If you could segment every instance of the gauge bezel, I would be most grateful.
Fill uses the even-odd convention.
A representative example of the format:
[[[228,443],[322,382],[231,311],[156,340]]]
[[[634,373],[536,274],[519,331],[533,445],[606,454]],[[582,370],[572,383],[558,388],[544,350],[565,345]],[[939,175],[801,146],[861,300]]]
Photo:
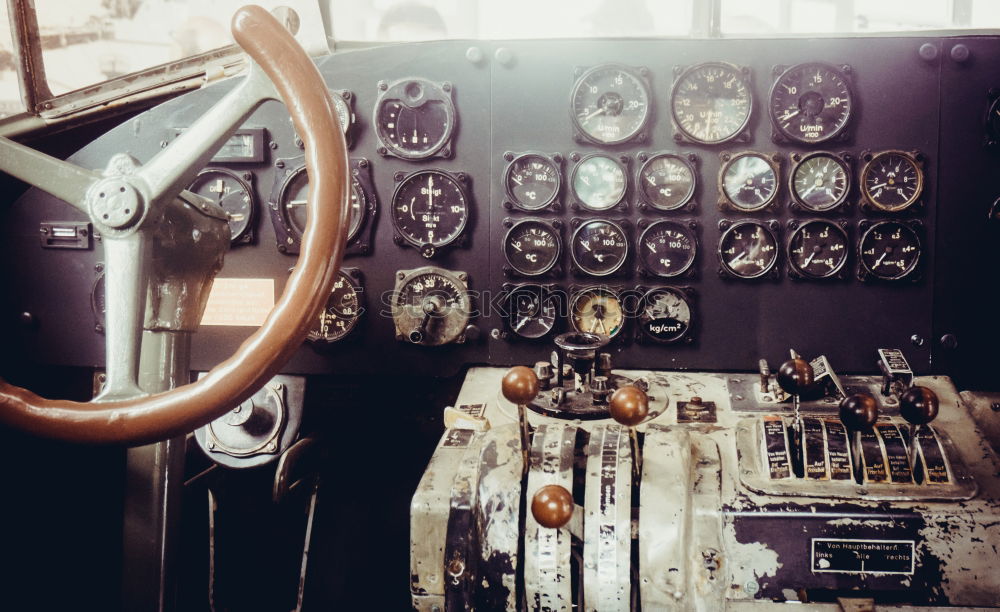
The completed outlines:
[[[568,108],[575,136],[582,140],[600,146],[614,146],[624,144],[631,141],[642,142],[646,140],[648,135],[646,130],[651,121],[655,106],[652,100],[652,88],[648,79],[649,71],[644,67],[632,67],[617,63],[605,63],[585,69],[577,68],[579,73],[570,93]],[[617,70],[634,78],[638,82],[645,97],[645,112],[638,126],[624,137],[612,140],[603,140],[592,135],[580,124],[579,118],[574,111],[575,104],[579,90],[590,76],[602,70]]]
[[[348,125],[342,125],[343,131],[347,147],[350,151],[354,143],[353,138],[357,121],[354,106],[355,96],[350,90],[344,89],[334,90],[330,90],[332,95],[337,97],[343,101],[348,111]]]
[[[527,151],[517,154],[506,152],[504,158],[508,161],[501,178],[503,187],[506,198],[505,207],[536,214],[546,210],[558,211],[560,207],[560,198],[563,186],[562,168],[563,157],[559,154],[548,154],[536,151]],[[524,159],[535,157],[540,158],[555,168],[556,188],[552,196],[541,205],[534,207],[525,206],[513,193],[510,187],[510,176],[515,164]]]
[[[358,311],[346,327],[342,335],[333,339],[325,338],[315,331],[315,327],[311,327],[307,335],[306,340],[318,347],[340,344],[352,337],[352,333],[356,328],[365,310],[362,272],[357,268],[341,268],[337,276],[344,279],[351,287],[355,294],[358,304]],[[329,297],[324,304],[324,310],[328,307]],[[331,286],[331,297],[333,294],[333,287]]]
[[[454,89],[451,83],[447,81],[437,83],[425,78],[416,77],[400,79],[393,82],[379,81],[378,86],[379,92],[372,116],[372,123],[378,142],[377,152],[381,155],[411,161],[427,159],[434,157],[450,158],[452,154],[452,140],[458,124],[458,117],[453,97]],[[447,122],[443,135],[434,145],[425,152],[413,153],[400,148],[389,139],[379,121],[379,114],[382,104],[390,100],[406,101],[408,106],[412,108],[421,106],[429,102],[439,102],[444,105]],[[415,97],[407,93],[408,86],[415,83],[420,85],[420,95]]]
[[[502,223],[507,229],[502,242],[501,247],[507,266],[504,267],[504,274],[512,276],[520,276],[528,278],[538,278],[550,275],[560,275],[563,268],[560,264],[563,254],[563,245],[561,233],[562,222],[558,220],[549,220],[538,218],[528,218],[516,220],[505,218]],[[542,225],[554,236],[556,244],[556,255],[543,270],[535,273],[525,272],[512,262],[507,251],[507,246],[515,230],[524,225]]]
[[[855,253],[857,260],[857,278],[864,282],[885,282],[889,283],[912,282],[918,281],[921,277],[924,252],[923,225],[917,220],[886,219],[874,221],[862,220],[859,224],[860,236],[857,242]],[[912,266],[901,275],[889,277],[873,271],[867,265],[862,254],[864,249],[865,241],[874,230],[889,224],[897,224],[911,232],[915,240],[918,251]]]
[[[806,280],[827,280],[837,278],[841,279],[846,278],[847,265],[850,254],[851,241],[847,231],[848,222],[843,220],[838,221],[821,218],[813,218],[800,221],[791,219],[788,223],[788,235],[785,241],[785,253],[788,264],[788,274],[790,278]],[[842,236],[844,247],[844,253],[838,265],[827,273],[818,275],[807,272],[798,267],[792,253],[792,245],[796,235],[808,226],[817,223],[821,223],[834,228]]]
[[[636,341],[640,343],[651,343],[659,345],[690,344],[694,342],[694,330],[697,323],[697,317],[695,311],[695,302],[697,298],[697,292],[690,286],[671,286],[663,285],[650,287],[637,286],[637,292],[641,293],[637,306],[635,320],[636,327],[635,334]],[[678,335],[670,339],[663,339],[650,335],[646,329],[644,321],[645,313],[645,307],[649,298],[657,292],[669,292],[681,299],[687,306],[691,316],[686,329]]]
[[[674,132],[674,141],[681,143],[691,143],[710,146],[723,144],[729,142],[750,142],[749,126],[754,114],[754,95],[752,73],[749,67],[718,61],[711,61],[687,66],[674,66],[675,77],[672,84],[668,103]],[[716,66],[735,73],[741,81],[747,93],[748,105],[746,116],[739,128],[727,137],[717,140],[707,140],[699,138],[691,134],[683,127],[677,116],[677,107],[675,103],[679,84],[699,70],[711,66]]]
[[[849,202],[854,186],[854,179],[851,164],[852,156],[846,153],[836,153],[829,151],[815,151],[804,154],[792,153],[790,157],[792,164],[788,174],[786,184],[791,200],[789,207],[793,210],[803,209],[811,214],[827,214],[836,213],[849,207]],[[845,173],[845,189],[843,194],[835,203],[823,208],[816,208],[808,204],[800,196],[795,186],[795,177],[800,167],[810,160],[820,157],[827,158],[838,164]]]
[[[608,335],[609,339],[624,337],[623,333],[629,322],[629,317],[623,299],[624,288],[590,284],[581,286],[574,285],[569,287],[569,306],[567,310],[568,328],[577,332],[586,332],[577,327],[574,315],[578,301],[586,295],[597,293],[610,295],[619,304],[619,308],[622,314],[622,322],[614,334]]]
[[[638,208],[643,211],[646,207],[663,212],[671,212],[680,210],[693,211],[695,207],[695,197],[698,186],[698,175],[696,165],[699,157],[692,153],[684,155],[671,152],[661,152],[651,153],[639,152],[638,158],[642,163],[636,173],[634,181]],[[662,158],[670,158],[682,164],[689,172],[692,180],[689,190],[677,205],[670,207],[665,207],[656,203],[646,195],[643,182],[646,171],[653,163]]]
[[[248,220],[242,230],[235,235],[231,236],[230,244],[233,246],[252,243],[254,239],[257,216],[258,202],[258,197],[254,187],[255,174],[249,171],[245,171],[241,173],[225,168],[210,166],[200,170],[188,187],[188,190],[194,192],[191,188],[204,176],[208,174],[223,174],[234,181],[250,196]]]
[[[574,272],[580,275],[599,277],[606,277],[624,274],[627,269],[626,264],[632,255],[631,250],[630,236],[626,228],[630,227],[629,221],[625,219],[587,218],[572,218],[571,225],[574,229],[569,242],[569,252]],[[613,269],[606,272],[594,272],[581,265],[577,260],[574,247],[579,233],[588,225],[595,222],[611,224],[621,233],[625,246],[625,254]]]
[[[643,253],[642,247],[648,235],[655,230],[664,226],[680,229],[690,240],[693,246],[693,252],[683,267],[670,274],[664,274],[651,270],[642,255],[637,255],[640,268],[642,274],[655,277],[664,278],[691,277],[694,273],[694,266],[700,247],[697,235],[698,223],[692,220],[661,219],[653,222],[643,228],[636,243],[636,253]],[[645,220],[640,220],[641,228]]]
[[[502,296],[502,302],[507,310],[504,314],[503,318],[506,331],[502,338],[508,341],[514,340],[532,342],[544,340],[553,335],[560,327],[561,319],[560,315],[564,312],[563,303],[565,299],[565,294],[556,284],[528,283],[504,283],[501,288]],[[511,300],[518,290],[536,290],[544,295],[543,301],[556,300],[557,313],[550,328],[543,334],[537,337],[525,336],[515,330],[511,322],[513,311]]]
[[[724,151],[719,154],[721,163],[717,178],[717,186],[719,197],[719,205],[721,210],[729,210],[740,213],[756,213],[767,210],[777,202],[782,182],[781,171],[781,156],[775,152],[769,153],[765,152],[748,150],[735,153]],[[728,172],[737,161],[748,157],[755,157],[761,159],[770,167],[774,177],[774,187],[772,192],[763,203],[750,207],[745,207],[738,204],[731,199],[725,188],[725,179]]]
[[[596,152],[580,156],[576,153],[571,154],[571,159],[575,160],[569,179],[569,190],[572,196],[572,203],[571,207],[575,210],[582,210],[592,213],[607,213],[613,211],[627,211],[627,198],[630,186],[628,166],[630,158],[624,155],[618,156],[602,152]],[[605,158],[613,162],[621,173],[623,181],[622,191],[613,204],[600,208],[595,208],[583,201],[576,190],[576,180],[580,167],[585,163],[594,158]]]
[[[395,282],[390,305],[397,341],[412,343],[406,336],[411,328],[404,327],[401,323],[401,318],[408,315],[400,309],[399,300],[404,288],[415,279],[425,275],[436,275],[451,282],[460,291],[461,310],[457,311],[464,315],[460,324],[454,324],[454,328],[462,328],[460,332],[454,334],[441,343],[435,344],[424,342],[417,343],[418,346],[441,346],[449,344],[463,344],[466,340],[465,330],[472,316],[472,300],[468,287],[468,276],[465,272],[448,270],[433,266],[425,266],[408,270],[398,270],[395,274]]]
[[[864,163],[858,177],[858,184],[862,200],[862,206],[867,210],[890,214],[898,214],[922,208],[922,197],[926,182],[924,170],[924,155],[918,151],[907,151],[895,149],[888,149],[875,152],[869,151],[862,152],[861,157]],[[903,204],[895,207],[887,207],[877,202],[871,197],[865,185],[866,179],[874,163],[882,157],[890,155],[899,155],[911,163],[917,174],[917,186],[912,197]]]
[[[716,251],[720,264],[719,272],[721,277],[742,280],[753,280],[765,278],[769,276],[776,280],[779,274],[780,244],[780,223],[775,220],[766,221],[754,219],[744,219],[733,221],[724,219],[719,222],[721,233],[716,247]],[[739,228],[748,225],[759,226],[771,236],[774,247],[774,256],[769,265],[756,274],[748,276],[737,272],[730,267],[722,253],[724,240],[729,234]]]
[[[414,247],[423,257],[429,259],[439,254],[444,247],[463,246],[468,242],[465,233],[471,218],[473,210],[468,175],[462,172],[454,173],[438,168],[424,168],[406,174],[397,172],[394,178],[396,182],[390,204],[390,212],[394,233],[394,240],[397,244]],[[429,243],[420,242],[400,230],[396,212],[396,205],[397,199],[404,186],[411,181],[428,174],[434,174],[442,176],[456,185],[464,201],[464,214],[458,227],[452,236],[444,240],[439,240]]]
[[[786,142],[807,145],[815,145],[832,141],[844,141],[848,139],[850,134],[848,130],[854,115],[856,100],[851,76],[853,72],[851,66],[845,64],[838,66],[825,62],[814,61],[801,63],[789,66],[776,66],[774,70],[776,75],[768,93],[768,113],[772,126],[772,141],[779,144]],[[783,79],[793,71],[799,69],[805,69],[811,66],[817,66],[829,71],[836,75],[846,87],[848,96],[848,105],[847,116],[839,127],[832,133],[819,139],[806,139],[791,133],[783,128],[775,116],[774,105],[777,88]]]

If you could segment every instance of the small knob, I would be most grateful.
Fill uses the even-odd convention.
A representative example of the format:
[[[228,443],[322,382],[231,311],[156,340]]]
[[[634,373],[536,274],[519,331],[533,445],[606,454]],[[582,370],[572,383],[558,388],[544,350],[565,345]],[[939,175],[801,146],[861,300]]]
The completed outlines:
[[[554,484],[542,486],[532,498],[531,509],[532,515],[541,526],[549,528],[559,528],[568,523],[573,514],[574,504],[571,493],[564,487]]]
[[[780,367],[776,375],[776,380],[783,390],[793,395],[799,395],[806,390],[813,384],[814,378],[814,372],[810,364],[804,360],[799,358],[794,358],[783,363]]]
[[[501,389],[503,394],[506,399],[516,404],[528,404],[536,397],[540,390],[538,378],[530,368],[523,366],[514,366],[503,377],[501,385]]]
[[[619,423],[630,427],[639,424],[649,415],[649,402],[647,394],[633,385],[619,387],[612,395],[610,401],[609,411],[613,419]]]
[[[840,403],[839,417],[841,421],[848,430],[853,431],[868,430],[875,424],[878,414],[878,407],[874,397],[867,393],[857,393],[844,398]]]
[[[914,425],[924,425],[934,420],[938,414],[939,404],[937,395],[930,389],[925,387],[913,385],[900,396],[900,414],[910,423]]]
[[[611,375],[612,366],[611,353],[603,352],[597,355],[595,366],[595,371],[596,375],[601,376],[610,377]]]
[[[551,385],[550,382],[554,374],[552,365],[547,361],[539,361],[536,362],[533,370],[540,383],[540,388],[544,390],[549,389]]]

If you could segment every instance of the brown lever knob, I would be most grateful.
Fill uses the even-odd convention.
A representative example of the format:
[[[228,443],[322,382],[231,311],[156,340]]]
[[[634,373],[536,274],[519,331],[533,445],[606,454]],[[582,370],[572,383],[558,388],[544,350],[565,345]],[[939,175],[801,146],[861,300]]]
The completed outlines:
[[[540,387],[539,381],[535,373],[530,368],[523,366],[514,366],[502,378],[501,389],[505,398],[513,403],[520,405],[525,405],[529,403],[538,395]]]
[[[877,402],[871,394],[865,393],[857,393],[844,398],[840,403],[839,418],[846,428],[851,431],[867,431],[875,424],[878,414]]]
[[[900,414],[910,423],[914,425],[926,425],[936,418],[939,408],[939,401],[937,395],[930,388],[914,385],[905,391],[900,397]]]
[[[634,386],[629,385],[618,388],[611,396],[609,410],[610,414],[614,420],[623,425],[631,427],[637,425],[645,420],[649,413],[649,399],[645,392]]]
[[[783,363],[780,367],[776,375],[776,380],[783,390],[793,395],[799,395],[809,388],[814,383],[814,372],[812,366],[804,360],[799,358],[794,358]]]
[[[564,487],[554,484],[542,486],[532,498],[531,509],[532,515],[541,526],[549,528],[559,528],[568,523],[573,513],[574,505],[572,494]]]

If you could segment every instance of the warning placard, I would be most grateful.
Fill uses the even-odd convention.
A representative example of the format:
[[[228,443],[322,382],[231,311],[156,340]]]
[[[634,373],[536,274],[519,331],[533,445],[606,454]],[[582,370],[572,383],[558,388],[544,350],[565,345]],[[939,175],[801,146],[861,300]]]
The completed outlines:
[[[206,308],[201,321],[201,325],[224,326],[249,326],[260,327],[274,306],[274,279],[236,278],[215,278]]]

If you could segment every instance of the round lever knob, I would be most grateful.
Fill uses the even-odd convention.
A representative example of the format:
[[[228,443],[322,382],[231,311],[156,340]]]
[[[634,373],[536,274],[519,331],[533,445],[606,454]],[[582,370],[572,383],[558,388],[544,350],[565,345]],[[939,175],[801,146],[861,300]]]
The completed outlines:
[[[839,417],[841,421],[848,430],[853,431],[869,430],[875,423],[878,415],[878,408],[876,400],[870,393],[857,393],[844,398],[840,403]]]
[[[538,394],[540,387],[538,378],[534,372],[529,368],[524,366],[514,366],[504,376],[500,387],[505,398],[513,403],[521,405],[530,403]]]
[[[613,419],[622,425],[634,426],[645,420],[649,413],[649,400],[645,392],[635,386],[629,385],[616,389],[610,399],[609,411]]]
[[[541,526],[549,528],[559,528],[568,523],[573,513],[574,505],[572,494],[564,487],[554,484],[542,486],[532,498],[531,509],[532,515]]]
[[[906,421],[914,425],[924,425],[934,420],[938,414],[939,406],[938,396],[931,389],[915,385],[906,390],[900,397],[900,413]]]
[[[781,388],[788,393],[795,395],[799,395],[809,388],[813,384],[814,378],[814,371],[810,364],[804,360],[799,358],[794,358],[783,363],[780,367],[776,375],[776,379]]]

